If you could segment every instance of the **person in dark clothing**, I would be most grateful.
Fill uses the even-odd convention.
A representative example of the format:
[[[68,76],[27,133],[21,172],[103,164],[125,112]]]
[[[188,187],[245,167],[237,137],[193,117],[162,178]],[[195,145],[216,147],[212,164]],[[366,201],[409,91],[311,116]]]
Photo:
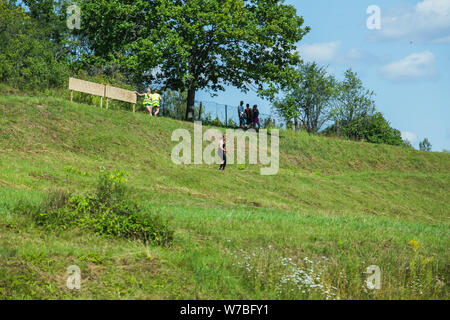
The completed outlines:
[[[258,127],[257,131],[259,131],[260,127],[259,116],[259,111],[256,104],[255,106],[254,104],[253,109],[253,128],[256,129],[256,124]]]
[[[224,171],[226,166],[226,152],[227,154],[226,147],[226,137],[225,134],[219,142],[219,148],[218,150],[219,156],[222,160],[219,169],[220,170]]]
[[[245,114],[246,118],[246,121],[247,129],[251,127],[253,122],[253,118],[252,109],[251,109],[249,104],[246,104]]]

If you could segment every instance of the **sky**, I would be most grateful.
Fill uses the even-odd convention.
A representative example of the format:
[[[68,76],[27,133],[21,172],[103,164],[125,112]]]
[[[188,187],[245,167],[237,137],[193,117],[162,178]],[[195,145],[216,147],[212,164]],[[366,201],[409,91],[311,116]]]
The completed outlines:
[[[296,45],[303,61],[314,61],[326,67],[329,73],[342,81],[345,70],[349,68],[357,72],[365,87],[375,91],[376,107],[394,127],[402,132],[402,137],[409,140],[417,150],[420,141],[426,138],[432,143],[432,151],[450,150],[450,0],[340,0],[319,0],[313,1],[285,0],[297,9],[297,14],[303,17],[305,21],[304,26],[311,26],[311,31]],[[262,113],[271,113],[271,103],[258,98],[254,92],[243,93],[232,87],[227,87],[225,92],[220,92],[213,98],[208,91],[198,92],[196,99],[237,106],[241,100],[258,105]],[[376,19],[378,11],[380,20]]]

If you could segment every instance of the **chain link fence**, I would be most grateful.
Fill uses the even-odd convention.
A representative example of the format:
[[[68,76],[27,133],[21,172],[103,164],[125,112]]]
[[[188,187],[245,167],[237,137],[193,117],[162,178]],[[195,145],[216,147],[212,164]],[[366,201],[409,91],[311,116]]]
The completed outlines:
[[[240,121],[238,113],[238,105],[234,106],[207,101],[196,100],[194,104],[194,119],[197,121],[201,121],[205,124],[223,127],[235,128],[240,127]],[[181,120],[185,119],[186,109],[186,98],[182,95],[176,92],[167,91],[162,93],[162,101],[160,109],[160,116],[169,117]],[[258,117],[261,128],[276,127],[279,121],[272,115],[270,114],[260,112]],[[250,105],[251,109],[254,106]]]

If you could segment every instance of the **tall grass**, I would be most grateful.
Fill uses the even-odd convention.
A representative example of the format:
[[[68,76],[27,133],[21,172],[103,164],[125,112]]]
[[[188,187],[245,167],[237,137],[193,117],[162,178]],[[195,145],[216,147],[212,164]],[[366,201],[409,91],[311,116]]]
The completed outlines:
[[[277,299],[448,299],[449,225],[450,155],[442,153],[419,152],[405,148],[346,141],[287,131],[280,131],[280,170],[276,176],[259,176],[259,166],[228,166],[226,174],[218,173],[215,165],[177,166],[170,161],[171,148],[175,145],[170,139],[172,131],[179,128],[193,129],[192,124],[165,118],[151,118],[143,114],[119,110],[106,110],[49,96],[24,96],[11,92],[0,96],[0,259],[0,297],[6,299],[102,298]],[[137,203],[144,212],[158,212],[164,219],[171,215],[174,239],[170,248],[119,237],[106,237],[88,228],[44,228],[31,216],[13,211],[23,203],[39,204],[52,189],[64,191],[54,207],[67,202],[63,194],[95,195],[98,186],[97,175],[99,167],[123,169],[129,173],[129,200]],[[65,284],[67,266],[76,264],[82,271],[81,291],[68,290]],[[381,269],[381,289],[368,289],[366,269],[375,264]]]

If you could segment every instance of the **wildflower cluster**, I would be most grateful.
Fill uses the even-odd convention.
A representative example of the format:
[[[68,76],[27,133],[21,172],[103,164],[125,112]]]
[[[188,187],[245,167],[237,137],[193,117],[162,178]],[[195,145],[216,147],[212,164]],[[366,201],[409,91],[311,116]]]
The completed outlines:
[[[277,298],[286,299],[340,299],[337,293],[338,289],[325,282],[322,276],[326,269],[326,260],[315,262],[306,257],[296,263],[292,258],[282,256],[270,245],[267,247],[262,247],[258,250],[248,252],[242,249],[236,253],[231,253],[236,261],[234,265],[240,269],[246,279],[248,284],[256,291],[264,289],[273,289]]]

